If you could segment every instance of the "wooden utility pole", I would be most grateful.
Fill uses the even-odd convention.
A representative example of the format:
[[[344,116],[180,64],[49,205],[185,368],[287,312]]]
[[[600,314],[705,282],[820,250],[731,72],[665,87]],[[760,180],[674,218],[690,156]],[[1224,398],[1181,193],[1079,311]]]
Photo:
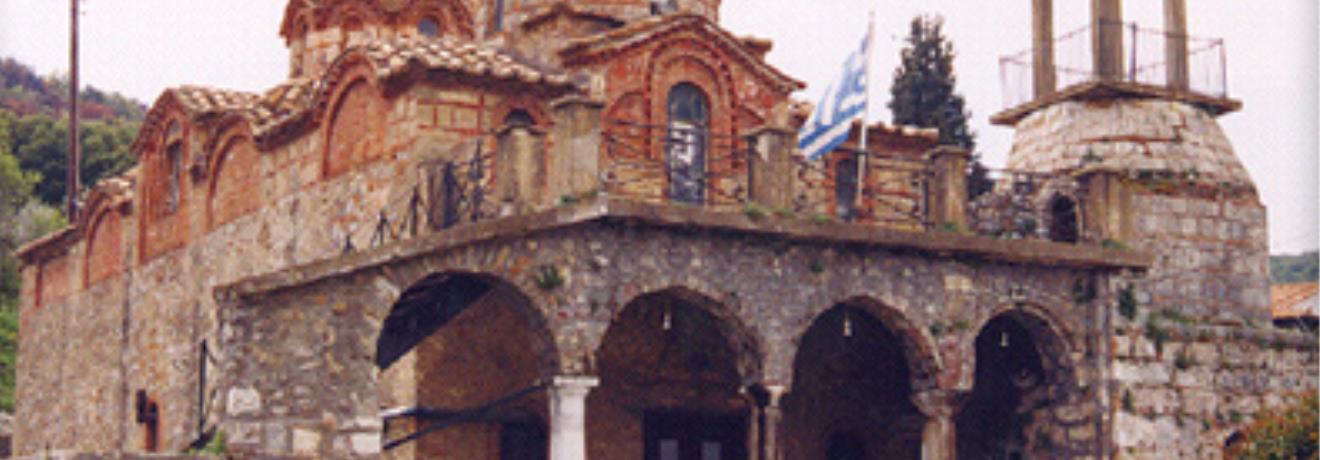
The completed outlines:
[[[78,208],[77,200],[79,191],[80,152],[79,131],[79,81],[78,54],[79,34],[78,30],[79,18],[79,0],[70,0],[71,11],[70,46],[69,109],[69,116],[68,165],[66,179],[67,198],[66,206],[67,217],[71,223],[76,219],[76,215]]]

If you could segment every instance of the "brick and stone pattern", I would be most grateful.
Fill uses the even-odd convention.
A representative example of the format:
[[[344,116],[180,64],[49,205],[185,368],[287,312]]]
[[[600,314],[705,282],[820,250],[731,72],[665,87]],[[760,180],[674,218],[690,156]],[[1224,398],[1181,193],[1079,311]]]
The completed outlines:
[[[1021,311],[1050,325],[1056,352],[1047,358],[1069,369],[1049,413],[1058,409],[1068,421],[1042,423],[1040,434],[1080,455],[1097,449],[1097,431],[1076,435],[1052,427],[1102,423],[1104,386],[1096,384],[1104,364],[1094,360],[1105,341],[1097,307],[1113,299],[1103,288],[1095,302],[1077,303],[1072,292],[1079,279],[1091,279],[1091,272],[995,263],[968,264],[951,259],[917,257],[876,247],[843,252],[821,243],[780,243],[712,233],[675,232],[646,226],[620,226],[607,220],[578,223],[569,228],[533,232],[509,243],[498,237],[453,247],[422,249],[430,238],[261,278],[256,284],[244,283],[226,295],[223,324],[226,380],[219,386],[229,393],[225,425],[243,452],[272,453],[290,450],[290,433],[313,430],[325,456],[365,454],[380,445],[354,445],[353,439],[367,434],[378,440],[373,419],[380,405],[371,347],[394,300],[415,281],[434,273],[477,273],[495,277],[527,297],[533,316],[543,318],[545,333],[552,338],[557,374],[592,374],[604,338],[622,310],[639,296],[678,288],[709,300],[713,315],[743,327],[757,345],[754,381],[791,387],[795,341],[821,312],[849,299],[872,299],[873,314],[886,318],[920,361],[914,367],[926,370],[913,387],[971,389],[974,361],[971,346],[982,323],[1004,312]],[[546,289],[535,280],[537,267],[554,265],[566,281],[561,287]],[[593,426],[624,428],[637,421],[621,414],[622,420],[592,420]],[[592,450],[606,456],[610,444],[593,444]],[[568,209],[556,219],[570,218],[583,211]],[[476,223],[476,235],[497,228]],[[825,269],[813,270],[812,260],[819,260]],[[609,418],[608,406],[595,412]],[[624,401],[643,396],[626,394]]]

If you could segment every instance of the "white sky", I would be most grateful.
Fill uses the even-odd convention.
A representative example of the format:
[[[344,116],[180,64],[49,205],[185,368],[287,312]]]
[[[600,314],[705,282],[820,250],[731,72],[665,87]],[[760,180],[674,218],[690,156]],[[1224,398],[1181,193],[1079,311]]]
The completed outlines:
[[[1193,35],[1225,38],[1227,45],[1229,95],[1244,101],[1244,110],[1219,119],[1269,206],[1271,249],[1277,253],[1316,249],[1320,244],[1320,183],[1317,72],[1317,3],[1313,0],[1189,0],[1189,26]],[[866,29],[867,11],[876,10],[877,35],[871,119],[888,121],[888,86],[909,21],[917,13],[939,13],[946,18],[946,32],[958,50],[959,90],[967,97],[982,154],[992,166],[1001,166],[1011,144],[1012,130],[988,125],[988,117],[1002,107],[998,58],[1030,46],[1030,0],[724,0],[722,23],[737,34],[759,35],[776,41],[768,60],[811,86],[798,97],[814,101]],[[285,0],[83,0],[82,82],[137,97],[149,105],[166,86],[193,83],[255,92],[278,83],[287,71],[287,54],[277,32]],[[0,56],[14,56],[44,73],[67,71],[68,3],[62,0],[0,0]],[[1087,23],[1087,0],[1056,0],[1056,34]],[[1161,0],[1127,0],[1125,17],[1156,29],[1162,26]]]

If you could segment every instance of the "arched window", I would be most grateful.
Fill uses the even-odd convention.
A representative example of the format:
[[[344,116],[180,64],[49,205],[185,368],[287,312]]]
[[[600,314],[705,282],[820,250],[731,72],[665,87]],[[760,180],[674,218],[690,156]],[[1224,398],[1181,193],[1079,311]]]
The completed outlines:
[[[1049,208],[1050,218],[1049,236],[1050,240],[1058,242],[1074,243],[1078,242],[1078,227],[1076,206],[1072,199],[1062,196],[1056,196],[1051,200]]]
[[[417,24],[418,33],[423,36],[428,37],[438,37],[440,33],[440,26],[438,21],[432,17],[424,17]]]
[[[856,202],[858,187],[857,181],[858,177],[858,162],[856,156],[851,154],[835,163],[835,187],[836,217],[843,222],[853,221],[856,217]]]
[[[183,164],[183,144],[181,128],[178,122],[172,122],[167,131],[166,155],[164,159],[163,170],[165,183],[164,185],[161,214],[172,214],[178,209],[181,198],[181,187]]]
[[[676,201],[688,203],[703,203],[706,177],[706,156],[709,116],[709,107],[706,96],[699,88],[692,84],[684,83],[675,86],[671,89],[668,99],[668,112],[666,158],[670,189],[670,198]]]

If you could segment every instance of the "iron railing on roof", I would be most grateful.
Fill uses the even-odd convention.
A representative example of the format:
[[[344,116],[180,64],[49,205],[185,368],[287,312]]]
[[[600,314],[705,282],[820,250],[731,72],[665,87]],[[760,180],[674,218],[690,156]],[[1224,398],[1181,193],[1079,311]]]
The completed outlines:
[[[1228,98],[1225,46],[1222,38],[1205,38],[1142,27],[1135,22],[1113,23],[1122,29],[1123,39],[1122,81],[1166,88],[1174,87],[1169,80],[1170,63],[1166,46],[1172,41],[1185,41],[1187,50],[1187,87],[1178,89],[1217,98]],[[1053,43],[1054,74],[1057,88],[1064,89],[1077,84],[1100,80],[1094,67],[1094,50],[1092,44],[1093,26],[1085,26],[1058,36]],[[1004,108],[1013,108],[1031,101],[1035,98],[1033,76],[1034,52],[1031,48],[999,58]]]

